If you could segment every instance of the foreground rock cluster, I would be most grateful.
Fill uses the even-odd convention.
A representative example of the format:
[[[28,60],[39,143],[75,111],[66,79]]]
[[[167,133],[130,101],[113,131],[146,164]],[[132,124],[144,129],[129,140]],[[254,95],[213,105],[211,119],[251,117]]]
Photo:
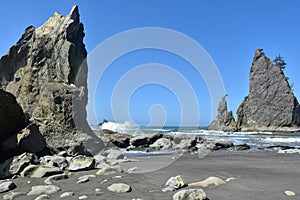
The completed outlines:
[[[87,88],[87,66],[86,59],[87,53],[83,42],[84,32],[83,25],[80,21],[79,16],[78,7],[75,5],[69,14],[65,17],[60,14],[56,13],[44,24],[38,28],[31,26],[26,28],[25,32],[16,44],[11,47],[6,55],[0,59],[0,125],[0,162],[15,155],[25,152],[35,153],[39,156],[51,153],[57,153],[61,151],[66,151],[72,155],[81,154],[90,155],[96,152],[103,147],[101,142],[92,132],[86,120]]]
[[[249,93],[239,107],[237,111],[237,118],[235,122],[231,112],[227,112],[226,100],[224,96],[219,105],[218,111],[219,113],[216,118],[207,128],[209,130],[238,131],[300,131],[300,105],[293,92],[287,78],[281,68],[273,64],[268,57],[267,58],[261,49],[257,49],[255,53],[250,72],[250,84]]]

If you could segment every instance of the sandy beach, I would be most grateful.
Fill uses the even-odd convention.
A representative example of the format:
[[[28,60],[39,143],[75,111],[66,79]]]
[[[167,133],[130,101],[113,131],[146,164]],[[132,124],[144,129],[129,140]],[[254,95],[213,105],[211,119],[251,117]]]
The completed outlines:
[[[73,172],[68,179],[58,181],[53,184],[61,188],[60,192],[50,195],[50,199],[77,199],[81,196],[85,195],[90,199],[102,199],[109,200],[122,199],[126,200],[137,199],[171,199],[176,192],[161,192],[164,185],[169,178],[173,176],[181,175],[187,183],[200,181],[210,176],[218,177],[224,180],[231,178],[235,178],[224,185],[203,188],[210,200],[224,199],[233,200],[248,200],[259,199],[266,200],[300,199],[300,154],[279,154],[274,151],[270,152],[250,150],[248,151],[233,152],[227,151],[218,151],[212,152],[200,160],[198,155],[185,154],[174,160],[178,154],[146,157],[135,157],[140,162],[127,162],[121,164],[125,172],[104,176],[96,176],[96,178],[91,178],[89,182],[77,184],[77,178],[83,175],[95,174],[97,170],[93,170],[80,172]],[[44,178],[18,178],[14,180],[17,187],[13,192],[17,192],[28,193],[33,185],[43,185]],[[105,188],[114,183],[125,183],[131,186],[132,191],[128,193],[117,194],[109,191]],[[69,191],[74,192],[74,196],[63,198],[58,197],[63,193]],[[130,174],[126,172],[129,168],[137,167],[141,170]],[[33,199],[38,196],[22,196],[14,199]],[[297,194],[294,196],[288,196],[283,193],[286,191],[292,191]],[[96,197],[95,191],[98,187],[104,193]],[[1,199],[3,198],[4,193],[0,195]],[[151,171],[156,168],[160,168],[153,171]]]

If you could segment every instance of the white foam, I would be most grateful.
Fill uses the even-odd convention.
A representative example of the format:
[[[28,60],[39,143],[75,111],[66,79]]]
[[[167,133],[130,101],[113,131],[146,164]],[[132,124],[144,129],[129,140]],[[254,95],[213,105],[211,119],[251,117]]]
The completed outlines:
[[[111,130],[112,131],[120,133],[125,133],[133,135],[139,135],[143,134],[143,131],[137,126],[132,125],[130,122],[118,123],[111,122],[107,122],[102,124],[101,129]]]
[[[291,143],[300,142],[300,138],[298,136],[297,138],[293,137],[288,137],[290,138],[266,138],[265,141],[270,142],[274,142],[287,143]]]

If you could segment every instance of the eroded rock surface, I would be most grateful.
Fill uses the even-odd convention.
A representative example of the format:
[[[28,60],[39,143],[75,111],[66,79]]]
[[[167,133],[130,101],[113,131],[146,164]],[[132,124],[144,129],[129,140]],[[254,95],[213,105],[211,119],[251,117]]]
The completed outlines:
[[[38,28],[31,26],[26,29],[25,32],[17,43],[11,47],[7,54],[2,57],[0,61],[0,95],[0,118],[1,124],[0,130],[2,142],[9,137],[26,126],[28,122],[32,123],[38,126],[40,132],[45,139],[48,146],[52,152],[58,152],[64,150],[71,154],[88,154],[97,152],[103,145],[96,136],[92,132],[86,120],[87,88],[87,64],[86,60],[87,52],[83,43],[84,33],[84,29],[79,17],[78,7],[75,5],[69,14],[65,17],[56,12],[48,21]],[[13,110],[9,114],[10,118],[6,117],[2,117],[2,113],[9,113],[4,110]],[[7,123],[7,126],[1,126],[8,120],[13,121],[15,126],[11,126],[11,123]],[[26,123],[26,115],[29,121]],[[18,102],[19,107],[15,106]]]
[[[299,129],[300,123],[300,107],[298,101],[294,95],[286,77],[281,69],[273,64],[268,57],[267,58],[261,49],[257,49],[255,53],[250,73],[250,85],[249,94],[240,105],[237,112],[237,125],[240,130],[245,131],[249,130],[268,131],[290,131]]]

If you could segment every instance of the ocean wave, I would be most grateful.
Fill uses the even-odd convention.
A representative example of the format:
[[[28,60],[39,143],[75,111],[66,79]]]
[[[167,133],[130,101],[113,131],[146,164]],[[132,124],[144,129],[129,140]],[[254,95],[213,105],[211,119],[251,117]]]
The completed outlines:
[[[296,143],[300,142],[300,138],[298,137],[281,138],[280,137],[276,138],[273,138],[269,137],[271,138],[266,138],[265,141],[275,143]]]

